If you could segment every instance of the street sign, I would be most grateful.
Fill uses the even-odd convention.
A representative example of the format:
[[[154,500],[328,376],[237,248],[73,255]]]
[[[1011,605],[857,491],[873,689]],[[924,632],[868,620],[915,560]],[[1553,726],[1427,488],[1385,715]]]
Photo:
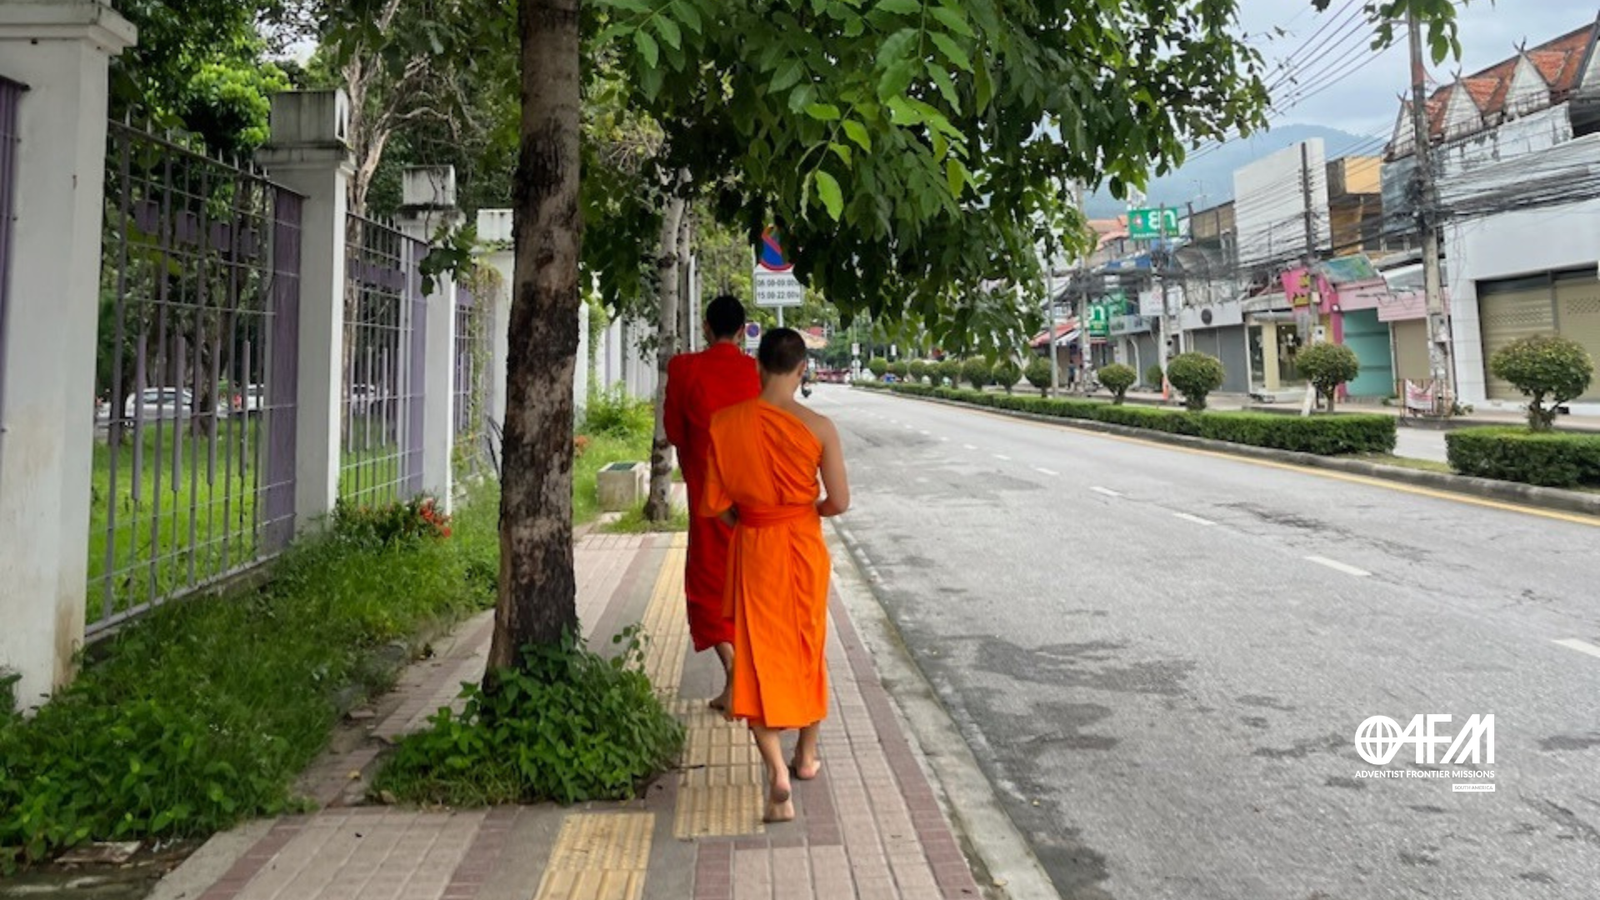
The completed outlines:
[[[753,283],[756,306],[764,308],[800,307],[804,301],[804,288],[792,273],[792,265],[783,253],[778,232],[769,226],[763,233],[753,273]]]
[[[1153,239],[1179,235],[1179,217],[1177,209],[1161,208],[1148,208],[1146,209],[1134,209],[1129,212],[1129,237],[1135,239]]]
[[[748,322],[745,327],[745,345],[747,350],[751,351],[758,350],[762,334],[762,327],[759,323],[753,322]]]
[[[851,346],[851,353],[852,357],[859,357],[861,354],[861,346],[859,342],[854,342]]]
[[[1110,322],[1109,305],[1102,303],[1094,303],[1089,306],[1088,315],[1089,335],[1092,339],[1096,337],[1103,338],[1109,336],[1109,326]]]

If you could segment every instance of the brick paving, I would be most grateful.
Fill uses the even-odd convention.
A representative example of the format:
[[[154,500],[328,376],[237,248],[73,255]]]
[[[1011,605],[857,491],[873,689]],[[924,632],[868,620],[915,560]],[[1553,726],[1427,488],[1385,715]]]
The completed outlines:
[[[759,824],[760,766],[741,765],[738,730],[703,712],[703,700],[677,698],[687,637],[662,610],[680,602],[683,536],[590,535],[577,543],[579,613],[587,634],[608,633],[625,620],[621,608],[653,585],[644,618],[669,635],[672,646],[650,648],[647,665],[662,669],[659,690],[688,726],[696,749],[686,749],[686,766],[715,746],[721,766],[689,765],[674,788],[649,798],[633,819],[576,808],[567,812],[561,840],[550,837],[545,846],[511,846],[519,809],[442,812],[378,807],[330,808],[314,815],[283,818],[200,896],[207,900],[474,900],[498,872],[516,860],[544,860],[539,897],[641,898],[648,894],[649,872],[640,870],[641,852],[615,848],[650,844],[640,821],[678,822],[678,839],[658,836],[693,855],[692,900],[930,900],[983,896],[866,650],[837,597],[831,605],[828,656],[833,697],[821,744],[824,769],[812,782],[795,781],[796,822],[766,826]],[[390,740],[423,725],[433,710],[452,699],[459,682],[480,677],[493,618],[477,616],[458,630],[436,659],[411,669],[399,682],[401,701],[373,732]],[[728,808],[703,822],[680,805],[710,799]],[[370,762],[371,748],[362,748],[350,760]],[[695,793],[708,782],[718,784],[722,793]],[[531,883],[519,896],[535,897]]]

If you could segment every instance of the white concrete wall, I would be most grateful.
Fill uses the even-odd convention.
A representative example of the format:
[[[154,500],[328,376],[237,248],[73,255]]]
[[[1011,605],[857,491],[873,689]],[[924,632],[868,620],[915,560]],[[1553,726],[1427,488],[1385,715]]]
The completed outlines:
[[[1480,219],[1452,222],[1445,226],[1444,237],[1449,273],[1453,343],[1460,401],[1482,409],[1520,410],[1520,403],[1487,400],[1477,282],[1576,268],[1596,268],[1600,263],[1600,199],[1561,206],[1507,213]],[[1600,403],[1572,403],[1573,414],[1600,415]]]
[[[1314,235],[1317,247],[1326,249],[1332,243],[1324,142],[1319,138],[1283,149],[1234,172],[1234,192],[1238,258],[1241,265],[1293,258],[1306,252],[1304,175],[1309,174]],[[1307,149],[1302,159],[1302,146]]]
[[[54,3],[0,3],[0,74],[30,87],[20,103],[15,217],[4,341],[4,421],[0,421],[0,666],[22,676],[14,691],[20,708],[34,707],[73,676],[72,660],[84,637],[93,435],[93,405],[107,118],[108,60],[134,42],[135,30],[111,9],[94,1]]]

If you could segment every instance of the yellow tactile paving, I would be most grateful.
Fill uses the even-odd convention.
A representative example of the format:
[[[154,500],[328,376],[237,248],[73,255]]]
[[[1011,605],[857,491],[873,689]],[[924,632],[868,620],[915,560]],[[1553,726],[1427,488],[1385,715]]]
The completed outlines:
[[[655,816],[646,812],[607,814],[571,814],[564,822],[534,900],[641,900],[649,857]]]
[[[645,653],[645,672],[657,690],[668,700],[676,698],[681,679],[683,662],[687,651],[688,631],[684,603],[684,571],[687,544],[685,535],[676,535],[665,557],[644,618],[643,627],[648,640]]]

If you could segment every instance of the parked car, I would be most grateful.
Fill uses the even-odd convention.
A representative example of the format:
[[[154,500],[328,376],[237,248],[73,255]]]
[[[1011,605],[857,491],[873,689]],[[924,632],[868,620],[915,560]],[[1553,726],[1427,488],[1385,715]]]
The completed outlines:
[[[236,393],[232,399],[232,407],[235,412],[248,416],[260,415],[264,408],[264,387],[259,384],[248,384],[242,393]]]
[[[151,420],[189,418],[192,414],[194,403],[191,389],[167,388],[147,388],[138,394],[130,394],[125,400],[124,415],[127,419]]]

